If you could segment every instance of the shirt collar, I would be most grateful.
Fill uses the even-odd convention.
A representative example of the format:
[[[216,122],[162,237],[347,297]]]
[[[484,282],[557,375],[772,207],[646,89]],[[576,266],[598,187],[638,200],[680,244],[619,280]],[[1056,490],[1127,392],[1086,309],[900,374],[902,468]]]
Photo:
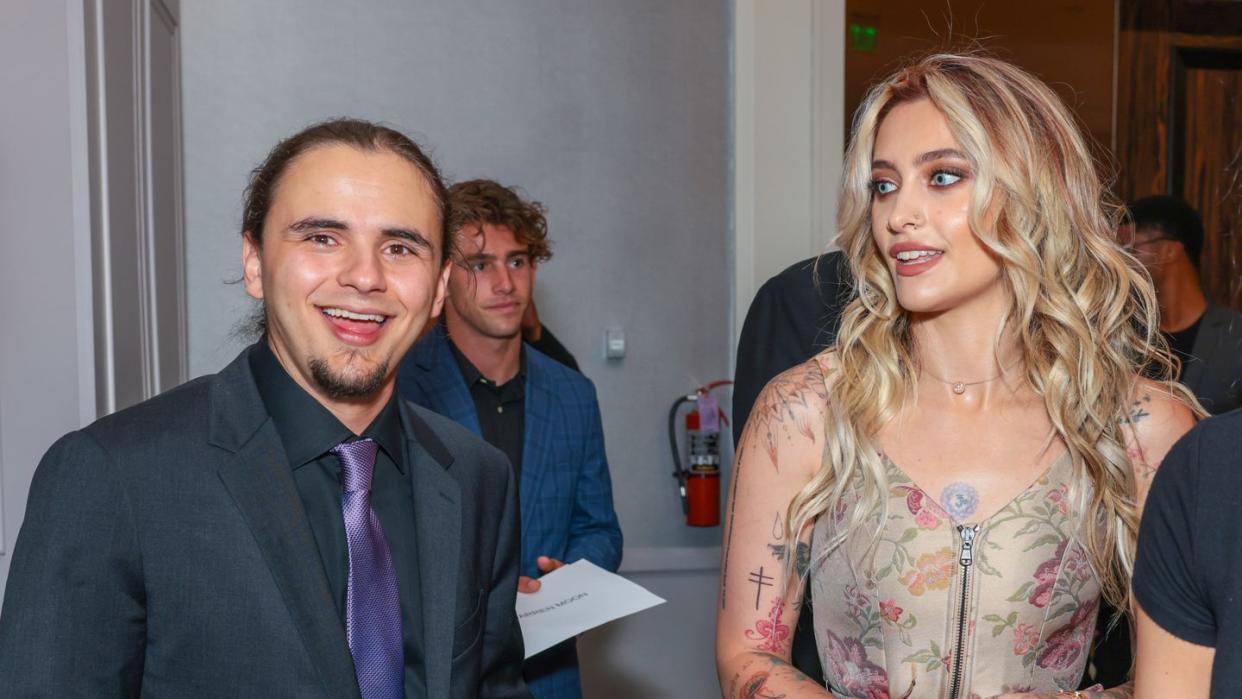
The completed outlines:
[[[387,454],[401,472],[405,473],[404,442],[399,411],[397,390],[395,390],[385,406],[363,433],[363,437],[373,439]]]
[[[250,355],[251,369],[265,407],[273,420],[291,467],[296,469],[320,457],[337,445],[354,437],[351,431],[324,406],[294,381],[272,352],[265,337]],[[403,441],[396,391],[361,436],[375,440],[404,474],[405,468]]]
[[[480,381],[485,381],[487,385],[496,385],[484,377],[481,373],[450,339],[447,339],[447,343],[450,348],[467,386],[472,386]],[[525,384],[527,372],[527,360],[524,342],[520,348],[518,373],[511,381],[518,380],[521,385]]]

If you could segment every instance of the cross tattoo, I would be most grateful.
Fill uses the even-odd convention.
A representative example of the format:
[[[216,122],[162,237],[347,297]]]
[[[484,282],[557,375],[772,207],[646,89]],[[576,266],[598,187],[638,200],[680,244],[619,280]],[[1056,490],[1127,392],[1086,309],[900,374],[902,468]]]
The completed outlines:
[[[755,609],[759,610],[760,597],[762,588],[766,586],[773,586],[773,576],[765,575],[762,565],[757,571],[752,571],[749,575],[749,581],[756,584],[756,594]]]

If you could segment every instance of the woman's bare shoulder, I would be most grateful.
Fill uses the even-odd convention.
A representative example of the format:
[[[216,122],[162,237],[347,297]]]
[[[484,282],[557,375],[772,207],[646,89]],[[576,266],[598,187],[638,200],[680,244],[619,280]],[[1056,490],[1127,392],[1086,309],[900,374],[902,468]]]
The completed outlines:
[[[1176,434],[1174,440],[1191,427],[1197,418],[1190,402],[1191,395],[1182,387],[1152,380],[1145,377],[1137,377],[1130,397],[1131,401],[1123,421],[1134,428],[1140,439],[1167,437]]]
[[[757,399],[750,418],[765,421],[781,422],[806,418],[822,418],[826,410],[828,395],[826,376],[833,370],[825,353],[816,356],[781,373],[769,381]]]
[[[781,459],[779,452],[789,449],[800,450],[812,447],[817,454],[822,447],[824,424],[829,398],[826,378],[833,370],[833,360],[826,351],[779,374],[768,383],[758,397],[748,419],[742,439],[743,445],[762,448],[775,466]]]
[[[1155,381],[1137,376],[1126,414],[1121,420],[1130,433],[1128,437],[1130,454],[1140,478],[1145,476],[1150,477],[1174,442],[1194,425],[1197,418],[1190,394],[1182,387]]]

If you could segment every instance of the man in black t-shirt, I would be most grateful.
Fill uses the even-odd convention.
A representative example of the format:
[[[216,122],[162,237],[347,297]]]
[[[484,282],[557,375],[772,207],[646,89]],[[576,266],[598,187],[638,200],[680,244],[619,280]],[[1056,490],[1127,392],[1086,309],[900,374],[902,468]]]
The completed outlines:
[[[1198,213],[1185,201],[1173,196],[1159,195],[1140,199],[1128,205],[1129,221],[1119,231],[1120,240],[1150,274],[1156,287],[1160,314],[1160,330],[1182,363],[1179,380],[1191,390],[1210,413],[1219,414],[1242,406],[1242,314],[1210,301],[1202,291],[1198,267],[1204,243],[1204,229]]]
[[[1242,571],[1242,529],[1238,523],[1238,494],[1242,489],[1242,471],[1239,461],[1242,450],[1242,409],[1201,422],[1173,447],[1160,466],[1147,499],[1139,537],[1133,588],[1139,607],[1137,619],[1136,689],[1139,697],[1208,697],[1227,697],[1242,696]]]

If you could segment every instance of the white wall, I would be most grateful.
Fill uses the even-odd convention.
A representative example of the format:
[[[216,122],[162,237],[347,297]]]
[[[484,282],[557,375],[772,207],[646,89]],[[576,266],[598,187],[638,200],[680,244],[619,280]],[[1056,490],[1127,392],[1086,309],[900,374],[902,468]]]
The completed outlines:
[[[646,561],[636,560],[627,564],[626,577],[666,600],[665,604],[592,630],[580,637],[579,644],[584,695],[593,699],[675,698],[682,699],[719,696],[714,657],[714,628],[719,567],[716,555],[704,549],[682,549],[678,566],[672,570],[663,560],[650,567]]]
[[[0,328],[0,443],[0,593],[7,575],[12,548],[25,512],[26,492],[38,461],[54,440],[94,418],[90,236],[87,151],[85,59],[82,4],[74,1],[7,0],[0,25],[0,89],[5,105],[0,111],[0,208],[7,226],[0,239]]]
[[[756,291],[769,278],[795,262],[825,251],[833,240],[846,116],[843,109],[845,12],[844,0],[734,0],[735,22],[733,128],[734,137],[733,210],[735,237],[734,333],[740,332],[747,308]]]

